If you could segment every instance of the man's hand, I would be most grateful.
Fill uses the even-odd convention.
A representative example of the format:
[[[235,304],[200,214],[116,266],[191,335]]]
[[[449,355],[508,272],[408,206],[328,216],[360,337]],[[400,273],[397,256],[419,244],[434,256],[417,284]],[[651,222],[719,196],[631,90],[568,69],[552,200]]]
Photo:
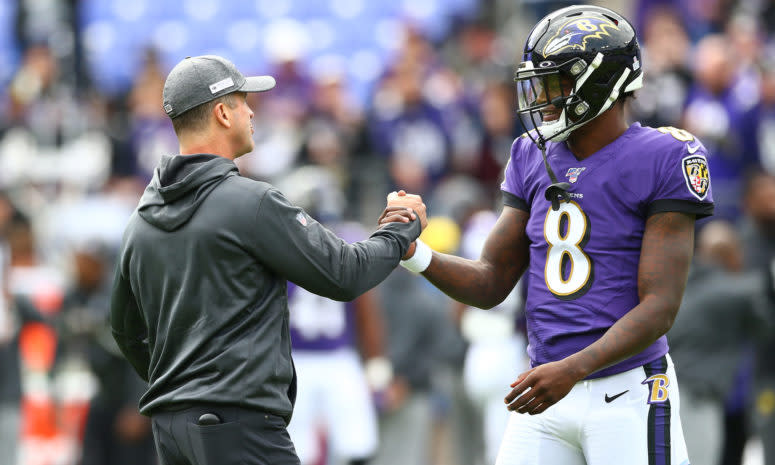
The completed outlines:
[[[508,410],[520,413],[539,414],[566,396],[576,382],[580,380],[575,369],[565,360],[560,360],[535,367],[519,375],[516,381],[511,384],[512,390],[505,398]]]
[[[378,223],[380,227],[392,222],[400,222],[407,223],[417,218],[417,216],[411,208],[400,206],[387,206],[383,211],[378,220]]]
[[[403,222],[405,223],[413,220],[417,218],[417,215],[410,208],[398,206],[387,206],[379,218],[378,223],[380,228],[392,222]],[[412,242],[406,254],[402,258],[403,261],[412,257],[416,248],[416,243]]]
[[[421,221],[423,231],[427,225],[426,206],[423,202],[421,196],[412,194],[407,194],[405,191],[401,190],[397,192],[391,192],[387,197],[387,207],[400,206],[410,208],[417,214]],[[381,224],[384,221],[380,221]]]

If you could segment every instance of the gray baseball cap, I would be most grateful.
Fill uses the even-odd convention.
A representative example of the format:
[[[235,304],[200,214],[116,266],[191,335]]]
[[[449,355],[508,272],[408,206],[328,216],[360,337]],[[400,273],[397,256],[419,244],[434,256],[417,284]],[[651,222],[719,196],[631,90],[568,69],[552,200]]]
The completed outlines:
[[[260,76],[244,77],[233,63],[226,59],[215,55],[204,55],[195,57],[187,57],[175,66],[168,75],[163,88],[163,106],[165,111],[170,118],[174,118],[195,107],[232,92],[260,92],[269,90],[275,87],[277,81],[271,76]]]

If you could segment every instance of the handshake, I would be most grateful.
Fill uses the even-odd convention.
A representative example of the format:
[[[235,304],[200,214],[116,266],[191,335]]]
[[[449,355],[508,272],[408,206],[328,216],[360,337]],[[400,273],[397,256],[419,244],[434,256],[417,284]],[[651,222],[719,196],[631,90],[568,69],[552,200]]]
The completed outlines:
[[[421,196],[412,194],[407,194],[405,191],[401,190],[397,192],[391,192],[387,197],[387,205],[377,223],[381,226],[388,223],[395,222],[409,222],[419,217],[423,231],[427,225],[426,206],[423,202]]]
[[[420,195],[408,194],[405,191],[401,190],[397,192],[391,192],[387,197],[387,204],[385,209],[379,218],[378,223],[380,227],[388,223],[395,222],[410,222],[419,217],[423,231],[427,225],[426,207]],[[405,260],[413,256],[416,248],[416,243],[413,242],[403,259]]]

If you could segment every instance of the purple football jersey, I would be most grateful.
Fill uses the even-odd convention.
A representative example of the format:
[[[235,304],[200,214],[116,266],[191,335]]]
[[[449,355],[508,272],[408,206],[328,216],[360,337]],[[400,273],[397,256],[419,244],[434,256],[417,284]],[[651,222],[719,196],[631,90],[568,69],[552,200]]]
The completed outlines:
[[[696,214],[698,218],[712,214],[713,206],[705,147],[687,131],[669,127],[655,129],[635,123],[618,139],[584,160],[578,161],[564,143],[547,143],[547,156],[560,181],[569,181],[571,202],[561,202],[559,210],[554,212],[543,194],[550,181],[545,169],[540,151],[526,134],[514,141],[502,185],[504,204],[530,212],[527,233],[531,242],[526,309],[529,355],[533,366],[562,359],[584,348],[600,338],[607,329],[639,303],[637,278],[640,252],[647,218],[657,212],[678,211]],[[590,378],[606,376],[628,370],[661,357],[669,350],[664,336],[642,352],[629,359],[595,373]]]

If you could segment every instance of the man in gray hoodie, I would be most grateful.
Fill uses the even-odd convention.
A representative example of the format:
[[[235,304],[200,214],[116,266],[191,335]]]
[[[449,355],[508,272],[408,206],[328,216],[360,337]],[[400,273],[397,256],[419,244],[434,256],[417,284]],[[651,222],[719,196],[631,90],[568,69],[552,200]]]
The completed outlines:
[[[270,76],[244,77],[230,61],[211,55],[184,59],[168,74],[163,93],[164,109],[171,119],[180,143],[180,155],[163,157],[127,226],[116,269],[111,304],[111,321],[114,337],[127,359],[149,386],[140,401],[140,412],[151,416],[157,451],[166,464],[299,464],[286,428],[292,414],[296,382],[289,337],[286,281],[291,281],[310,291],[337,300],[351,300],[380,282],[397,266],[425,225],[425,206],[420,198],[412,195],[403,206],[386,208],[379,220],[391,220],[364,241],[348,245],[290,202],[270,184],[241,177],[233,160],[253,150],[251,110],[246,101],[246,93],[272,90],[276,81]]]

